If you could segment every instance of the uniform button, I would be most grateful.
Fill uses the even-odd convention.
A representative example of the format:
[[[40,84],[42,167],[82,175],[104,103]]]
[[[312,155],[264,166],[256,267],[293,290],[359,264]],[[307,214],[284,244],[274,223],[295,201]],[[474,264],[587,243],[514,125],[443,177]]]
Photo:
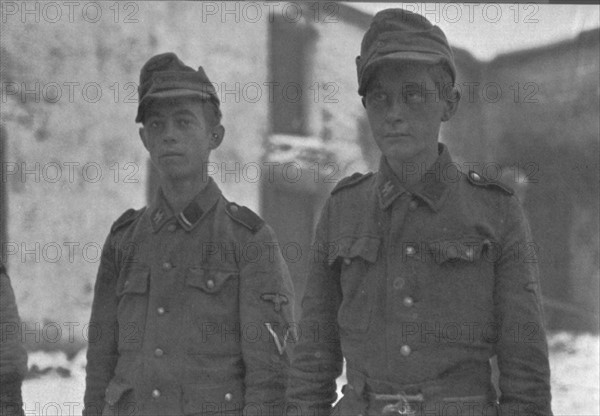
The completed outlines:
[[[231,393],[226,393],[224,397],[225,401],[230,402],[232,400],[233,396]]]
[[[157,389],[154,389],[152,392],[152,397],[156,399],[160,397],[161,396],[161,392]]]
[[[400,290],[404,287],[405,283],[405,279],[401,277],[398,277],[393,281],[393,285],[394,289],[399,290]]]
[[[231,205],[230,208],[231,211],[235,213],[236,212],[238,211],[238,206],[236,205]]]
[[[127,279],[124,283],[124,285],[125,287],[129,285],[129,281]]]
[[[164,355],[164,351],[160,348],[156,348],[154,352],[154,354],[156,357],[160,357]]]
[[[207,287],[210,289],[214,288],[215,284],[213,280],[211,279],[206,282]]]
[[[479,181],[481,180],[481,176],[478,173],[474,172],[470,172],[470,174],[471,178],[475,181]]]
[[[416,253],[416,249],[412,246],[407,246],[405,251],[407,255],[411,256],[415,254]]]
[[[175,224],[171,224],[167,227],[168,231],[173,232],[175,231],[177,227],[176,226]]]
[[[474,251],[472,247],[468,247],[466,251],[466,255],[469,261],[473,261],[474,255]]]
[[[418,202],[414,199],[409,202],[409,210],[414,211],[416,210],[418,206]]]
[[[163,266],[162,266],[164,270],[168,270],[171,269],[172,265],[170,264],[172,263],[167,262],[163,263]]]
[[[158,315],[164,315],[165,311],[165,308],[161,307],[158,307],[157,310]]]
[[[401,355],[406,356],[410,355],[411,351],[411,348],[407,345],[403,345],[400,350]]]
[[[350,258],[344,258],[344,260],[343,260],[345,265],[350,265],[352,263],[352,259]]]
[[[411,297],[405,297],[403,300],[403,302],[404,306],[408,307],[412,307],[414,303],[413,298]]]

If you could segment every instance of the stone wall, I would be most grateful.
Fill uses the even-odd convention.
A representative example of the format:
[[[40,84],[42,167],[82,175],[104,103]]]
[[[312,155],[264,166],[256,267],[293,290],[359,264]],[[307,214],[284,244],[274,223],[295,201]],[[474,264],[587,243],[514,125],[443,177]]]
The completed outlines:
[[[211,157],[218,168],[214,176],[228,198],[255,209],[258,205],[258,184],[241,180],[240,169],[222,179],[221,168],[260,160],[268,119],[266,90],[266,39],[268,16],[264,9],[260,18],[231,4],[229,15],[219,8],[228,7],[216,2],[216,10],[199,3],[165,2],[82,3],[69,12],[68,7],[59,2],[60,20],[56,9],[39,2],[25,3],[10,2],[10,9],[3,9],[2,47],[2,123],[6,133],[2,176],[7,192],[7,234],[3,256],[8,266],[22,317],[33,333],[26,337],[31,348],[45,347],[77,348],[83,337],[83,328],[88,321],[100,249],[112,223],[125,209],[144,206],[148,169],[147,154],[140,141],[134,120],[137,106],[136,88],[141,66],[150,56],[167,51],[175,51],[184,62],[192,66],[202,65],[211,79],[219,88],[226,131],[225,142]],[[253,82],[264,89],[261,99],[243,87]],[[69,341],[69,327],[74,330],[74,339]],[[21,6],[31,12],[22,14]]]

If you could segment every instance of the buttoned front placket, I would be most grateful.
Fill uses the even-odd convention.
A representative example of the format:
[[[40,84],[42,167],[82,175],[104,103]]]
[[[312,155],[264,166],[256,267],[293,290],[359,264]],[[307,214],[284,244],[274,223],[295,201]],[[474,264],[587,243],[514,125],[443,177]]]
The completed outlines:
[[[427,271],[427,250],[423,241],[428,231],[428,216],[433,215],[443,202],[448,189],[439,176],[429,178],[417,184],[413,193],[406,190],[383,158],[379,175],[378,198],[383,220],[381,231],[383,238],[383,257],[385,261],[385,294],[383,298],[385,302],[385,338],[386,362],[395,363],[386,370],[397,373],[399,368],[410,368],[414,365],[418,365],[419,346],[417,342],[422,325],[419,313],[419,281]],[[447,154],[442,152],[437,163],[447,163]],[[389,375],[398,379],[399,373]]]
[[[177,386],[181,382],[174,373],[174,369],[185,368],[185,346],[173,341],[181,338],[182,319],[186,315],[181,301],[185,288],[186,272],[196,259],[195,249],[198,245],[199,236],[207,236],[210,232],[210,224],[203,224],[202,219],[221,196],[217,186],[211,181],[203,191],[181,212],[174,214],[159,191],[154,202],[148,209],[150,227],[136,238],[147,250],[140,254],[139,261],[148,265],[150,269],[150,279],[147,308],[141,357],[143,363],[145,382],[140,397],[148,408],[159,413],[163,409],[172,409],[173,401],[180,401],[180,390]]]
[[[403,188],[387,169],[383,169],[380,184],[378,188],[379,194],[380,209],[384,210],[382,229],[385,258],[385,320],[388,324],[385,327],[386,362],[394,362],[401,365],[403,361],[408,360],[412,351],[410,345],[402,341],[402,333],[403,323],[412,320],[411,310],[413,305],[412,291],[415,283],[415,268],[412,262],[414,257],[418,255],[418,247],[406,242],[404,236],[404,227],[414,205],[413,196]]]

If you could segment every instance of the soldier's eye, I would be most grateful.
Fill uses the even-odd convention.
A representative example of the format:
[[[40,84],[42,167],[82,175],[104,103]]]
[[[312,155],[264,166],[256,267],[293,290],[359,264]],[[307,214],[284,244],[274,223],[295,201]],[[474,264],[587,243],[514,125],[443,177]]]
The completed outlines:
[[[386,100],[388,95],[383,92],[377,91],[378,92],[374,92],[371,97],[374,101],[378,102],[382,102]]]
[[[412,91],[408,91],[405,95],[405,101],[409,103],[414,103],[421,102],[422,100],[422,96],[419,90],[413,90]]]
[[[161,121],[153,120],[151,121],[150,121],[149,125],[151,129],[160,129],[162,125]]]
[[[178,123],[181,127],[186,128],[190,127],[192,125],[192,121],[188,119],[180,119],[179,118]]]

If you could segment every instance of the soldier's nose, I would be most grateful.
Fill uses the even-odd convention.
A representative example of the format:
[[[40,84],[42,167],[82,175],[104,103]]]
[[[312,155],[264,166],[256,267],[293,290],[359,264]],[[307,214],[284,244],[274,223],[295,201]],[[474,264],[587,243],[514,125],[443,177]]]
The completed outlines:
[[[177,140],[177,134],[174,123],[170,121],[166,123],[163,133],[162,137],[164,142],[172,142]]]
[[[401,121],[404,119],[405,104],[401,100],[395,99],[390,105],[386,113],[386,121],[390,122],[394,122]]]

